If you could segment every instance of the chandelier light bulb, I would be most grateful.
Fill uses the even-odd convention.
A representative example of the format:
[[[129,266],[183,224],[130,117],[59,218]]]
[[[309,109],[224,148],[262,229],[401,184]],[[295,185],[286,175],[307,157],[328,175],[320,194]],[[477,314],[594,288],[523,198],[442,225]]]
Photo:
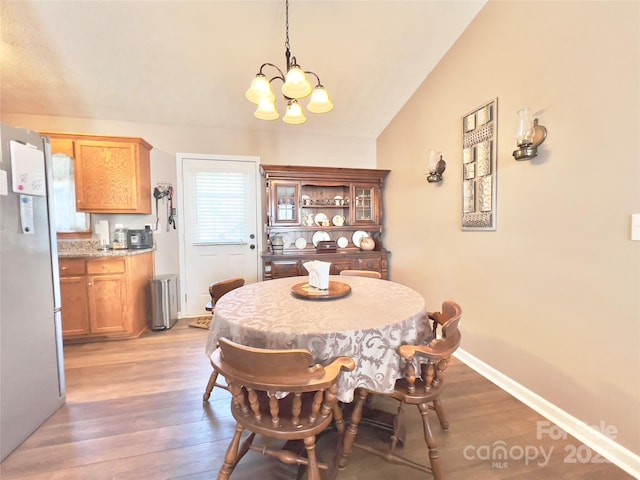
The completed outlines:
[[[329,97],[328,93],[322,85],[317,85],[313,90],[310,102],[307,107],[308,110],[313,113],[327,113],[333,110],[334,106]]]
[[[287,109],[285,116],[282,118],[285,123],[296,125],[305,123],[307,119],[305,117],[302,109],[295,99],[288,102]]]

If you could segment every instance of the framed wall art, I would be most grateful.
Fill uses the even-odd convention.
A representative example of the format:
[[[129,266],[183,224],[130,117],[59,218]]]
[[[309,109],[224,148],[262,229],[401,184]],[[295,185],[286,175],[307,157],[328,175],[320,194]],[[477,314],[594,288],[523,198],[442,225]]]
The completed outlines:
[[[463,147],[462,162],[462,190],[463,194],[462,211],[462,230],[496,230],[496,195],[497,165],[497,98],[462,116]]]

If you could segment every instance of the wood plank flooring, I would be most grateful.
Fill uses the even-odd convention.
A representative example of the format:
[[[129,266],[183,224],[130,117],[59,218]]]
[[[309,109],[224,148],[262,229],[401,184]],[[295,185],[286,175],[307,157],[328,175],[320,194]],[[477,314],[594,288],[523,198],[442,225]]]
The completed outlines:
[[[194,480],[215,479],[235,423],[229,413],[229,393],[216,388],[209,402],[202,402],[202,394],[211,371],[204,352],[207,330],[188,327],[188,320],[182,319],[170,331],[148,332],[139,339],[66,346],[67,403],[2,463],[0,473],[1,480],[167,480],[171,479]],[[620,480],[633,478],[572,438],[554,441],[547,436],[537,434],[537,423],[547,421],[457,360],[452,360],[443,399],[451,424],[449,432],[442,432],[434,417],[432,422],[448,480],[489,479]],[[391,465],[357,448],[346,468],[339,473],[338,480],[379,480],[400,477],[404,480],[425,479],[428,475],[405,467]],[[277,480],[295,478],[295,469],[250,451],[231,477],[236,480]],[[406,408],[407,442],[403,452],[418,461],[426,458],[418,409]],[[380,444],[384,439],[378,431],[362,426],[357,440]],[[328,433],[319,440],[319,450],[326,460],[332,452],[336,434]],[[377,399],[377,407],[396,409],[392,401]],[[507,448],[502,460],[496,457],[500,446]]]

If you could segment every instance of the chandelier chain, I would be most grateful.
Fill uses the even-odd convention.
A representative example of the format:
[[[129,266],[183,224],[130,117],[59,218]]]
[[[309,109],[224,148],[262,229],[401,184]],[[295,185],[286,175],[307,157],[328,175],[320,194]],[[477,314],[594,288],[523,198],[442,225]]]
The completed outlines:
[[[286,29],[286,33],[285,46],[287,51],[291,50],[290,49],[289,38],[289,17],[288,10],[289,12],[288,5],[288,0],[286,0],[285,3],[285,19],[286,19],[285,23]]]

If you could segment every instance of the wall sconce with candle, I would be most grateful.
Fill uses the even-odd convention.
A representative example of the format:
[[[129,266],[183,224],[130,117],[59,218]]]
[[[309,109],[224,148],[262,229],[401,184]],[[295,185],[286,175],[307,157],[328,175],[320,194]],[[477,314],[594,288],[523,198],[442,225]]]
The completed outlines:
[[[517,135],[517,141],[518,149],[512,152],[515,160],[526,160],[531,159],[537,156],[537,147],[546,140],[547,131],[545,127],[538,124],[538,119],[532,117],[531,113],[529,108],[523,108],[517,112],[519,119]]]
[[[436,153],[432,148],[429,152],[428,167],[429,173],[425,175],[427,175],[427,181],[430,183],[438,182],[442,181],[442,175],[446,168],[446,163],[443,159],[441,152]]]

